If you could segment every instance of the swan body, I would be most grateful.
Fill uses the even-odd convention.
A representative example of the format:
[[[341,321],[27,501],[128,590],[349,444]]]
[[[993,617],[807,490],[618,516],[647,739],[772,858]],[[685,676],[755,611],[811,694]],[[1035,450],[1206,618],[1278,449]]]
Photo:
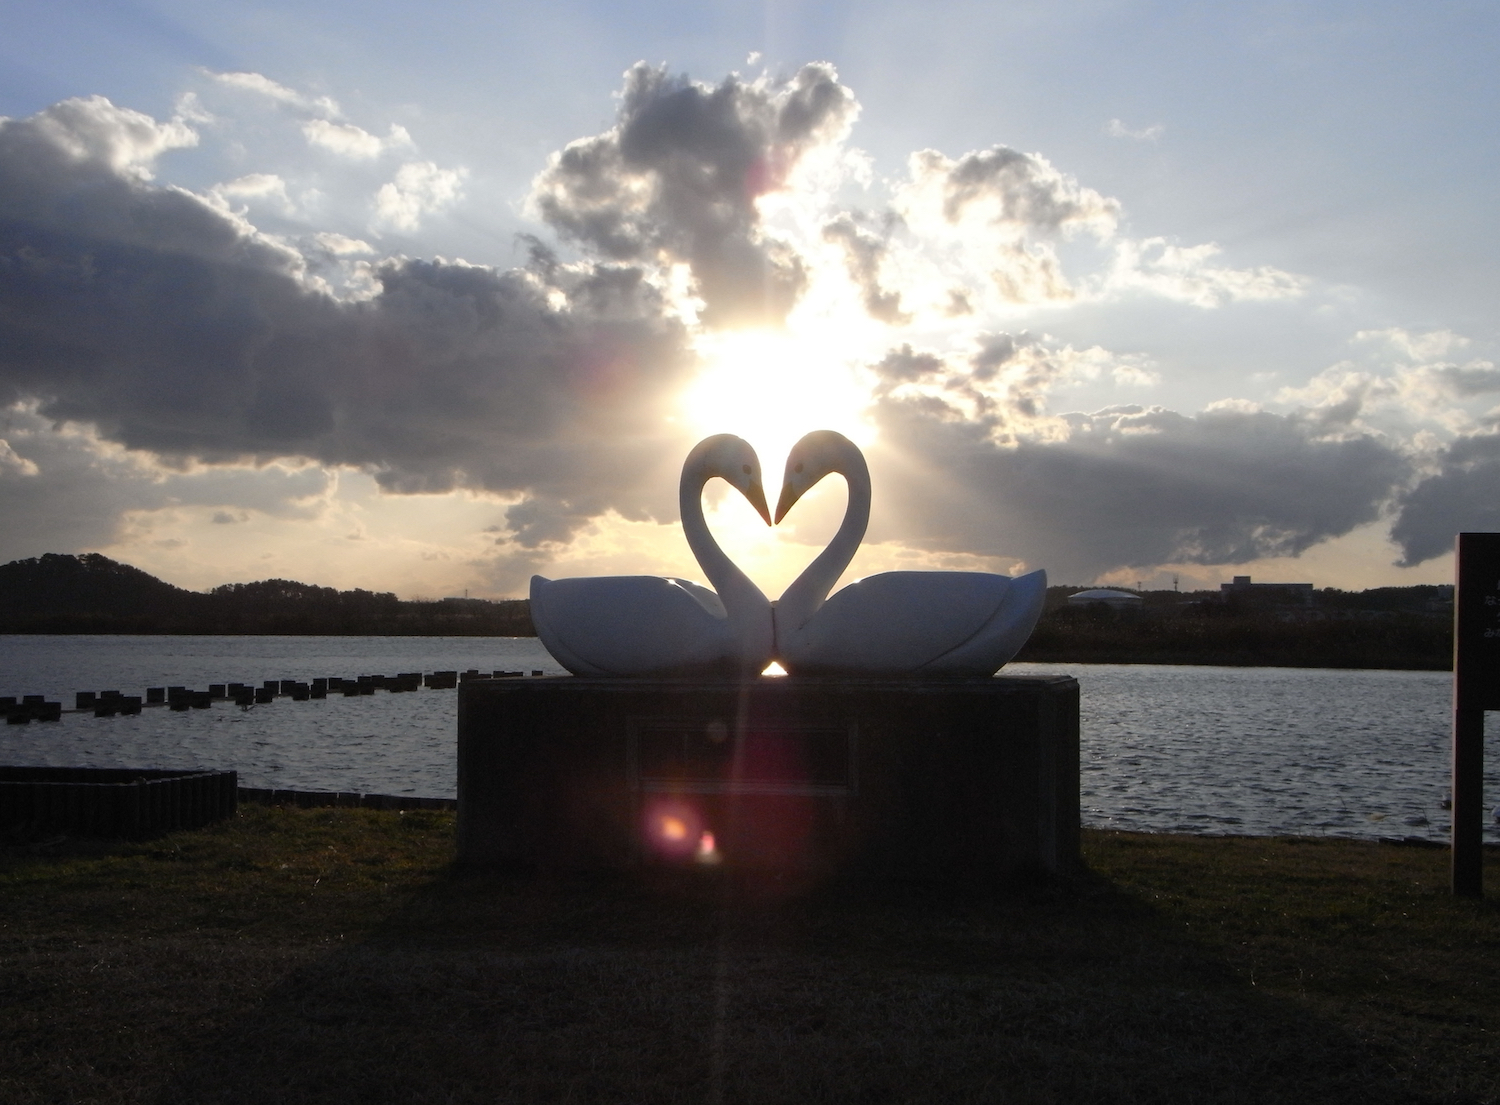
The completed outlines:
[[[785,479],[775,518],[779,523],[794,503],[826,475],[838,471],[849,484],[849,503],[836,536],[773,606],[776,657],[789,674],[942,677],[989,677],[1020,650],[1042,612],[1046,588],[1045,572],[1037,571],[1015,578],[988,573],[899,571],[872,575],[826,597],[859,546],[868,523],[871,496],[868,468],[857,446],[833,431],[816,431],[800,440],[788,456]]]
[[[679,489],[682,524],[690,547],[714,589],[673,577],[647,576],[584,577],[553,580],[534,575],[530,586],[531,614],[541,643],[569,671],[582,676],[638,676],[722,672],[758,674],[770,660],[774,644],[770,604],[763,593],[726,556],[708,531],[701,500],[703,488],[713,477],[721,477],[742,492],[770,524],[758,459],[749,444],[731,435],[717,435],[697,444],[685,461]]]

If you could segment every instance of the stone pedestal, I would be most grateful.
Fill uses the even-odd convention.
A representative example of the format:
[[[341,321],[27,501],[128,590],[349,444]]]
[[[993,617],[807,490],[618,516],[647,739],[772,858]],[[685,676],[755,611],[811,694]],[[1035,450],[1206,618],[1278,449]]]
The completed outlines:
[[[1077,863],[1079,818],[1078,683],[1071,677],[1003,677],[938,682],[766,677],[751,680],[599,679],[572,677],[470,682],[460,688],[458,719],[458,861],[468,867],[553,870],[626,869],[652,865],[717,866],[784,873],[985,881],[1031,872],[1064,873]]]

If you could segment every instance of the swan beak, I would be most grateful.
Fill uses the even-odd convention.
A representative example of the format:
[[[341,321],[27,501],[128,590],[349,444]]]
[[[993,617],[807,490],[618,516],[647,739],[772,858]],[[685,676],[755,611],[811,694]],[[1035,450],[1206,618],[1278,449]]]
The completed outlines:
[[[751,483],[746,495],[752,505],[769,526],[773,524],[770,515],[763,488],[758,479]]]
[[[783,487],[779,500],[775,516],[775,523],[779,524],[786,514],[800,497],[800,493],[795,491],[791,482],[786,482]]]

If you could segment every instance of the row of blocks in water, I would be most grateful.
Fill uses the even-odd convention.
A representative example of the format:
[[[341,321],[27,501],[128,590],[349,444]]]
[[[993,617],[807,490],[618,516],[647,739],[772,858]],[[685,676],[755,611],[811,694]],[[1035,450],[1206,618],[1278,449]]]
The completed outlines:
[[[140,714],[143,705],[167,705],[176,711],[210,707],[213,701],[231,699],[238,705],[267,704],[278,696],[287,696],[296,701],[325,698],[331,692],[351,697],[384,689],[391,692],[415,691],[424,685],[430,689],[454,689],[462,680],[523,677],[524,671],[496,670],[490,673],[472,669],[461,673],[455,670],[427,673],[401,673],[395,676],[373,675],[348,679],[340,677],[317,678],[307,682],[295,680],[267,680],[258,688],[242,683],[211,684],[206,691],[179,686],[146,688],[145,697],[124,695],[118,690],[76,692],[75,709],[93,711],[96,717]],[[14,696],[0,696],[0,710],[9,724],[24,724],[34,720],[61,720],[62,703],[46,701],[43,695],[25,695],[19,700]],[[542,670],[531,670],[532,677],[543,676]]]
[[[61,718],[62,706],[60,702],[47,702],[44,695],[26,695],[19,701],[13,696],[0,697],[0,711],[4,712],[7,724],[24,724],[34,720],[57,721]]]
[[[258,688],[242,683],[211,684],[206,691],[177,686],[147,689],[145,704],[167,704],[174,709],[207,708],[214,700],[231,699],[242,705],[268,703],[281,694],[299,701],[326,697],[331,692],[351,696],[371,694],[378,688],[393,692],[415,691],[424,685],[430,689],[453,689],[461,681],[495,678],[520,678],[525,672],[497,670],[492,673],[471,669],[465,672],[449,671],[402,673],[395,676],[375,675],[348,679],[340,677],[317,678],[307,682],[289,679],[266,681]],[[81,691],[76,693],[75,706],[77,710],[94,709],[96,716],[111,716],[116,713],[139,713],[141,698],[122,695],[119,691],[108,690],[103,692]],[[542,670],[532,670],[533,677],[543,675]],[[42,696],[27,696],[28,703],[33,699],[41,700]]]

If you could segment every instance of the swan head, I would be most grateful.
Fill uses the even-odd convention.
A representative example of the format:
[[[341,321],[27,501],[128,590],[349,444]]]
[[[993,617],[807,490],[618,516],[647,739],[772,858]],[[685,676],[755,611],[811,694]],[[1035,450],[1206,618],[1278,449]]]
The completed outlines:
[[[704,439],[689,453],[683,468],[684,486],[691,480],[696,481],[700,487],[713,477],[722,478],[743,494],[769,526],[772,522],[763,486],[760,462],[752,446],[740,437],[729,434],[720,434]]]
[[[836,431],[822,430],[808,433],[794,445],[787,458],[783,485],[774,520],[779,523],[800,498],[826,476],[835,471],[848,478],[862,474],[864,481],[868,485],[868,475],[862,453],[852,441]]]

